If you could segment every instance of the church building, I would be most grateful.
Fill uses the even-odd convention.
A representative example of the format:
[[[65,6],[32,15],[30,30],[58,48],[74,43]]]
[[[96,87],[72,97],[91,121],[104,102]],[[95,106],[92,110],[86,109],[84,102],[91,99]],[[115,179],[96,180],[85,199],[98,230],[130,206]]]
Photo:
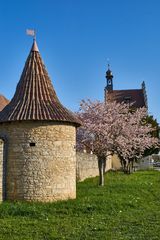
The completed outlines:
[[[111,102],[116,101],[117,103],[121,103],[123,102],[131,105],[132,109],[136,109],[139,108],[144,107],[148,109],[147,100],[147,96],[146,91],[145,84],[146,83],[142,82],[142,87],[139,89],[134,89],[118,90],[114,90],[113,85],[113,75],[109,65],[108,63],[108,69],[106,72],[106,79],[107,83],[105,89],[104,88],[105,94],[105,102]],[[120,160],[116,154],[115,153],[112,157],[112,168],[115,169],[120,169],[121,167],[121,165]]]
[[[148,108],[147,101],[147,97],[145,85],[145,82],[143,81],[140,89],[136,89],[118,90],[114,90],[113,85],[113,75],[109,65],[108,63],[108,69],[106,73],[106,79],[107,83],[105,89],[105,102],[108,102],[115,101],[118,103],[124,102],[125,103],[132,104],[130,105],[134,108],[139,108],[144,107]]]

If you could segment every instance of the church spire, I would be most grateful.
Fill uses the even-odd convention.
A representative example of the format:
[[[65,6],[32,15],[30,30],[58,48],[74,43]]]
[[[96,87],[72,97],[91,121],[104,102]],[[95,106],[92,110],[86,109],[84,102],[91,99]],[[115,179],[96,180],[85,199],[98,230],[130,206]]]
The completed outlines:
[[[35,52],[39,52],[38,46],[37,45],[35,37],[33,40],[33,44],[31,50],[31,51]]]
[[[113,75],[111,70],[110,69],[110,64],[108,64],[108,70],[106,72],[106,79],[107,81],[106,90],[110,91],[108,90],[113,90]]]

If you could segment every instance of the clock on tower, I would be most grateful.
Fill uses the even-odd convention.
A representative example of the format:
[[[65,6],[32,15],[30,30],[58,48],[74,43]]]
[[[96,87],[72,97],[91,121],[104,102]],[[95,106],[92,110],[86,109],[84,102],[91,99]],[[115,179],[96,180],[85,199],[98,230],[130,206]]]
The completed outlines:
[[[106,87],[107,90],[113,90],[113,80],[112,82],[113,77],[112,73],[110,69],[110,65],[108,63],[108,69],[106,73],[107,86]]]

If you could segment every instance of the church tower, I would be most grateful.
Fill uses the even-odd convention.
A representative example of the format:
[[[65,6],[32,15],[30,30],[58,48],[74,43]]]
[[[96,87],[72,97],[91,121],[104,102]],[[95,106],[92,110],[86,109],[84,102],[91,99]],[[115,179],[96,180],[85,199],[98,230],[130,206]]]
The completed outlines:
[[[110,66],[108,63],[108,70],[106,72],[106,79],[107,81],[106,90],[110,91],[111,90],[112,92],[113,88],[113,77],[111,69],[110,71]]]
[[[113,91],[113,75],[111,69],[110,71],[110,66],[108,63],[108,70],[106,72],[106,83],[107,83],[104,92],[105,90],[105,103],[107,98],[107,93],[111,91]]]

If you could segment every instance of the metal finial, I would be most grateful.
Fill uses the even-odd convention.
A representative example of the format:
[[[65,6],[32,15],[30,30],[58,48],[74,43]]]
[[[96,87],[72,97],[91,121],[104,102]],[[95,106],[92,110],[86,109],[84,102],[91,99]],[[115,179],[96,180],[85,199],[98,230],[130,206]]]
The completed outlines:
[[[110,59],[108,57],[107,59],[108,71],[110,68]]]
[[[34,33],[33,40],[36,41],[36,30],[34,28]]]

